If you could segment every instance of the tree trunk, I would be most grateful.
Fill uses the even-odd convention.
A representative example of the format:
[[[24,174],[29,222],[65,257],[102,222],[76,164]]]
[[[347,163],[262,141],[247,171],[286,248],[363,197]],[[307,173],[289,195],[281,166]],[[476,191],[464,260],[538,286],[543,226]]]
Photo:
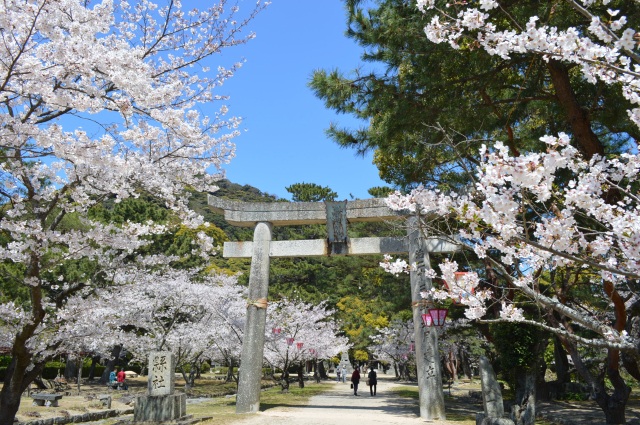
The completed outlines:
[[[228,368],[227,373],[225,380],[226,383],[232,382],[233,378],[233,374],[234,362],[232,357],[230,357],[227,361]]]
[[[452,381],[456,382],[458,379],[457,371],[458,365],[458,360],[453,350],[450,350],[447,354],[445,358],[445,365],[446,369],[451,377]]]
[[[320,378],[323,379],[329,379],[326,369],[324,365],[324,361],[320,361],[319,364],[319,368]]]
[[[21,395],[28,387],[33,380],[41,374],[45,363],[45,359],[32,365],[32,355],[27,344],[37,328],[42,322],[45,316],[45,312],[42,306],[42,290],[40,286],[31,287],[32,315],[31,320],[15,335],[11,351],[11,361],[5,372],[4,384],[0,392],[0,424],[13,424],[19,408]],[[37,277],[37,267],[30,271],[31,277]]]
[[[92,358],[92,362],[90,366],[88,377],[89,382],[90,381],[93,381],[95,378],[95,369],[96,363],[97,365],[100,360],[100,356],[93,356]]]
[[[77,380],[77,387],[78,395],[80,395],[81,388],[82,370],[83,363],[83,359],[80,355],[76,360]]]
[[[199,367],[197,366],[197,362],[192,362],[188,377],[188,380],[185,382],[189,385],[188,386],[189,389],[194,387],[195,385],[195,380],[198,373]]]
[[[111,357],[108,362],[99,381],[100,384],[106,385],[109,381],[109,374],[113,371],[116,364],[119,359],[122,348],[122,345],[115,345],[112,349]]]
[[[556,374],[557,378],[556,379],[559,388],[562,388],[562,385],[570,381],[569,372],[569,365],[568,361],[567,354],[558,338],[554,336],[554,355]]]
[[[288,368],[285,368],[282,374],[281,379],[281,391],[284,392],[288,392],[289,388],[289,375]]]
[[[12,351],[12,360],[5,372],[4,384],[0,393],[0,424],[13,424],[20,405],[21,395],[36,378],[41,374],[44,367],[44,362],[37,364],[31,370],[27,370],[31,364],[31,355],[24,346],[17,348],[15,344]]]
[[[626,423],[626,406],[629,394],[630,394],[630,388],[625,385],[624,388],[618,388],[614,386],[614,392],[612,395],[608,395],[604,386],[596,390],[595,397],[596,402],[604,412],[607,425],[617,425]]]
[[[572,130],[572,136],[577,142],[580,149],[587,159],[591,159],[595,154],[604,155],[604,147],[592,129],[590,119],[587,112],[580,104],[571,85],[569,71],[563,63],[554,59],[550,59],[547,63],[547,67],[552,80],[558,102],[564,111],[568,122]]]
[[[609,395],[602,378],[595,392],[595,397],[597,404],[601,407],[605,414],[606,424],[626,424],[626,406],[631,390],[619,373],[619,351],[615,350],[609,350],[606,374],[610,382],[613,386],[613,393]]]
[[[63,374],[64,378],[68,381],[66,382],[72,382],[73,379],[77,377],[77,373],[78,373],[77,367],[76,360],[71,358],[68,356],[65,363],[65,368]]]
[[[595,401],[605,414],[606,424],[611,425],[626,424],[626,418],[625,414],[626,406],[631,389],[628,387],[619,373],[619,351],[609,349],[606,368],[606,375],[613,386],[613,393],[609,396],[604,380],[604,374],[594,377],[583,362],[574,344],[566,340],[563,340],[563,345],[569,352],[572,358],[577,371],[583,379],[588,382],[592,389]]]
[[[516,425],[535,425],[535,415],[537,372],[539,368],[535,367],[532,367],[527,370],[517,374],[516,379],[518,383],[516,393],[516,403],[512,408],[511,418]]]
[[[298,368],[298,380],[299,388],[304,388],[304,363],[305,362],[301,361]]]
[[[548,344],[548,338],[540,336],[533,348],[534,352],[533,358],[537,360],[527,368],[516,371],[516,389],[515,400],[516,404],[512,407],[511,418],[517,425],[535,425],[536,412],[535,408],[537,399],[537,389],[538,379],[543,363],[543,355]]]
[[[461,353],[461,364],[464,375],[469,379],[473,379],[473,375],[469,357],[465,350],[461,350],[460,355]]]

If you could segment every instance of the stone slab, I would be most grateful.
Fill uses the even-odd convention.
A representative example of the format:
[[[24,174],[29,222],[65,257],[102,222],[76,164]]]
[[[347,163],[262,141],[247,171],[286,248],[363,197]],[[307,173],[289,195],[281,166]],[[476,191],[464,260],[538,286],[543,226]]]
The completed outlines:
[[[134,422],[145,422],[158,423],[178,420],[186,416],[186,394],[182,393],[176,393],[168,395],[153,396],[149,395],[137,397],[134,412]]]
[[[149,356],[149,364],[148,368],[149,372],[148,381],[148,395],[152,396],[169,395],[174,392],[175,375],[174,371],[175,367],[175,359],[173,353],[169,351],[162,351],[160,352],[151,352]]]

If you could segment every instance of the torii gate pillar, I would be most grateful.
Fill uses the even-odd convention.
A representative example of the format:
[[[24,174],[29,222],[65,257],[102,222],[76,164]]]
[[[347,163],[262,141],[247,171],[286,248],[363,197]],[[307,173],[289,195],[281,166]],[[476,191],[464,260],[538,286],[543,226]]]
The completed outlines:
[[[425,267],[430,268],[430,262],[429,251],[425,245],[417,217],[413,216],[407,219],[409,246],[409,264],[417,264],[418,268],[410,270],[410,277],[412,304],[414,305],[413,312],[416,363],[420,406],[420,417],[427,420],[446,420],[441,368],[438,351],[438,336],[436,327],[426,327],[421,317],[422,312],[418,303],[423,300],[419,292],[432,290],[432,282],[425,274]]]
[[[236,413],[254,413],[259,411],[266,321],[266,312],[268,291],[270,259],[269,253],[272,236],[272,225],[267,222],[260,222],[255,225],[249,280],[249,297],[242,349],[236,404]]]

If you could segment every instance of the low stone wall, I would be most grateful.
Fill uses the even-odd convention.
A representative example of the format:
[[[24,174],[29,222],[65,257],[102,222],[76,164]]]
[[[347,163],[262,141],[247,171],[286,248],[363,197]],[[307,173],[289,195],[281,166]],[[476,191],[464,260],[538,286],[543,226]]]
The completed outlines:
[[[133,408],[129,409],[113,409],[95,412],[89,412],[78,415],[74,415],[42,419],[24,422],[20,422],[19,425],[54,425],[85,422],[96,421],[122,415],[131,414],[134,412]]]

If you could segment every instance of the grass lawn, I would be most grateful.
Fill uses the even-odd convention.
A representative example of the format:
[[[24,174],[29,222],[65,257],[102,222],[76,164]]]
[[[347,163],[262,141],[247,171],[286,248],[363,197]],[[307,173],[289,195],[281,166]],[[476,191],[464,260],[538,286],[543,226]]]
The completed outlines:
[[[101,394],[110,394],[113,400],[112,408],[123,409],[132,407],[121,403],[146,392],[147,380],[146,376],[127,380],[129,387],[128,391],[109,390],[105,386],[96,384],[83,384],[79,395],[74,385],[69,390],[69,394],[64,396],[60,401],[60,407],[33,406],[31,397],[23,396],[18,414],[20,420],[25,421],[80,414],[104,409],[95,396]],[[212,417],[212,419],[201,423],[205,425],[237,423],[247,416],[235,415],[235,396],[224,397],[236,393],[236,383],[225,383],[220,380],[204,378],[196,381],[196,386],[190,390],[190,398],[197,397],[207,398],[187,404],[187,413],[199,418]],[[262,383],[264,389],[261,395],[260,405],[262,410],[280,406],[297,406],[307,404],[310,397],[326,390],[332,384],[326,383],[305,382],[305,389],[300,389],[295,382],[291,385],[288,393],[281,393],[279,386],[273,386],[275,382],[265,379]],[[117,417],[104,420],[102,425],[112,425],[121,422],[124,417]],[[176,379],[176,391],[183,391],[184,383],[181,379]]]
[[[445,408],[447,421],[453,422],[462,425],[476,425],[475,417],[477,412],[481,412],[483,408],[480,400],[473,400],[468,397],[462,397],[458,395],[451,396],[445,393]],[[394,387],[390,390],[402,397],[410,398],[418,400],[419,396],[417,386],[399,386]],[[553,423],[540,419],[536,419],[536,425],[554,425]]]
[[[260,410],[262,411],[276,407],[283,406],[302,406],[307,404],[310,397],[321,393],[331,388],[332,383],[325,383],[305,382],[305,388],[301,389],[293,382],[288,393],[282,393],[279,386],[267,389],[262,392],[260,396]],[[235,414],[235,397],[230,398],[220,398],[205,401],[201,403],[189,404],[187,408],[187,413],[196,417],[213,417],[212,419],[202,422],[201,425],[226,425],[242,421],[244,417]]]

